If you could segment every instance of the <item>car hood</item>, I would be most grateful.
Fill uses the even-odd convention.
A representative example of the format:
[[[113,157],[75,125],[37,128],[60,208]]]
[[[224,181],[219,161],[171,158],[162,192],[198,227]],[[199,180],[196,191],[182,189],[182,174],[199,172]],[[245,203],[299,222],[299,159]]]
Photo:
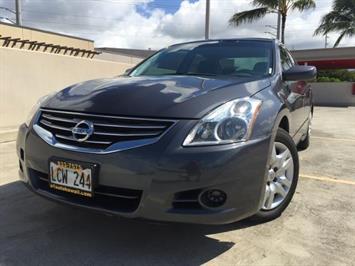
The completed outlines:
[[[212,109],[225,102],[234,99],[250,96],[265,88],[271,84],[266,78],[258,80],[251,78],[220,79],[186,76],[165,76],[163,77],[123,77],[112,79],[102,79],[83,82],[69,87],[48,98],[42,105],[43,108],[100,114],[141,117],[180,118],[184,118],[195,119],[199,118]]]

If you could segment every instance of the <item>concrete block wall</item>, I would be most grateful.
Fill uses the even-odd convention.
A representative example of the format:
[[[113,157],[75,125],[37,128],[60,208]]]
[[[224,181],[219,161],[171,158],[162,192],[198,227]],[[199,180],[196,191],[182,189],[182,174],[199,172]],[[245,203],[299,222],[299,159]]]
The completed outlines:
[[[131,64],[135,65],[139,63],[145,59],[129,56],[116,54],[104,52],[102,52],[102,53],[95,56],[96,59],[102,59],[100,60],[119,62],[124,63]]]
[[[122,74],[127,68],[131,68],[132,64],[101,60],[74,57],[56,54],[44,53],[32,51],[0,47],[0,129],[15,128],[25,120],[30,110],[39,98],[52,92],[60,90],[70,85],[87,80],[115,76]]]
[[[353,83],[349,82],[320,82],[316,83],[312,83],[312,88],[314,99],[314,104],[318,106],[334,106],[338,107],[355,106],[355,95],[352,94],[352,89]]]
[[[71,47],[89,50],[94,50],[94,42],[90,40],[69,36],[64,35],[37,29],[34,29],[26,27],[18,27],[18,26],[5,23],[0,23],[0,34],[3,37],[7,37],[18,38],[24,40],[34,41],[41,42],[58,45]]]

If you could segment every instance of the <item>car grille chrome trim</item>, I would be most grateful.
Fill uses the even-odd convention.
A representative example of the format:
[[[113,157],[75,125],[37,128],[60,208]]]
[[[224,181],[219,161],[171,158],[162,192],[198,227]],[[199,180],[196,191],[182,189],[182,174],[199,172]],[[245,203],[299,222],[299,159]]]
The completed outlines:
[[[42,119],[41,118],[40,123],[41,123],[51,128],[56,129],[67,131],[71,131],[70,132],[72,131],[72,127],[68,128],[55,125],[54,125],[50,122],[46,120]]]
[[[71,141],[78,142],[77,140],[72,137],[69,137],[58,134],[55,135],[55,136],[60,139],[63,139]],[[111,142],[99,141],[93,141],[87,140],[84,142],[96,144],[109,145],[111,144]]]
[[[37,117],[36,122],[33,127],[39,136],[51,145],[65,149],[83,152],[102,153],[106,153],[133,148],[154,143],[160,139],[162,135],[166,133],[176,122],[175,120],[141,118],[101,115],[45,109],[41,109]],[[88,139],[84,141],[80,141],[73,133],[73,128],[82,121],[90,121],[94,126],[94,130]],[[82,134],[81,132],[76,134]]]
[[[134,125],[116,124],[94,123],[94,126],[107,127],[127,128],[142,129],[163,129],[166,127],[164,126],[138,126]],[[74,125],[81,121],[77,119],[67,119],[58,117],[51,115],[46,114],[42,114],[42,117],[46,119],[47,120],[51,120],[63,122],[73,123],[73,125]],[[119,117],[119,119],[124,119],[121,117]],[[108,116],[104,116],[102,117],[106,117]],[[151,120],[154,121],[156,120]]]
[[[116,119],[131,120],[149,121],[166,122],[176,122],[176,120],[168,119],[147,118],[129,117],[118,116],[106,115],[102,115],[86,113],[78,112],[67,111],[55,110],[43,108],[41,108],[41,111],[55,114],[60,114],[81,115],[93,117],[110,118]]]
[[[94,132],[94,135],[110,136],[126,137],[135,136],[153,136],[161,134],[159,133],[161,132],[153,133],[141,133],[131,134],[119,133],[115,133],[99,132]]]
[[[94,123],[94,126],[112,127],[122,128],[126,128],[143,129],[163,129],[166,127],[162,126],[133,126],[125,125],[119,124],[121,125],[115,125],[99,123]]]
[[[78,121],[79,123],[79,121],[71,119],[68,119],[57,117],[50,115],[46,114],[42,114],[42,117],[46,119],[51,120],[65,122],[76,124]]]

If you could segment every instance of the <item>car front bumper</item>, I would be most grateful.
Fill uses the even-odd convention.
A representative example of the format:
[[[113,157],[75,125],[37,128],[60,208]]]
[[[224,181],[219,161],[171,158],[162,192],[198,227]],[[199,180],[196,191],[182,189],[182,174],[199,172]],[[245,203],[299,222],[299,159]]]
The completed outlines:
[[[164,221],[209,224],[220,224],[233,222],[247,217],[257,212],[260,208],[265,186],[266,172],[271,136],[241,144],[199,147],[183,147],[177,142],[168,140],[176,133],[172,131],[156,143],[138,148],[106,154],[96,154],[65,150],[51,146],[38,136],[34,130],[22,125],[19,129],[17,144],[20,168],[19,172],[21,180],[34,192],[46,198],[60,202],[130,218],[140,218]],[[94,193],[93,199],[86,199],[50,189],[47,182],[49,169],[48,161],[52,157],[62,158],[68,160],[95,163],[99,165],[98,185],[97,190],[109,188],[113,195],[103,197]],[[202,207],[198,200],[200,193],[209,189],[221,189],[227,194],[227,199],[224,205],[218,208],[210,209]]]

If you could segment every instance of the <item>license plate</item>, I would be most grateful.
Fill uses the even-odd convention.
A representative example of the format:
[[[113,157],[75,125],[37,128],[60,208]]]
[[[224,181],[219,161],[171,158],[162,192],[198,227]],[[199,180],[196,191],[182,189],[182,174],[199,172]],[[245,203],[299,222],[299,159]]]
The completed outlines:
[[[93,197],[93,176],[95,168],[95,165],[89,164],[91,165],[59,160],[54,160],[49,162],[49,167],[50,171],[49,176],[49,184],[50,188],[78,195],[89,197]]]

